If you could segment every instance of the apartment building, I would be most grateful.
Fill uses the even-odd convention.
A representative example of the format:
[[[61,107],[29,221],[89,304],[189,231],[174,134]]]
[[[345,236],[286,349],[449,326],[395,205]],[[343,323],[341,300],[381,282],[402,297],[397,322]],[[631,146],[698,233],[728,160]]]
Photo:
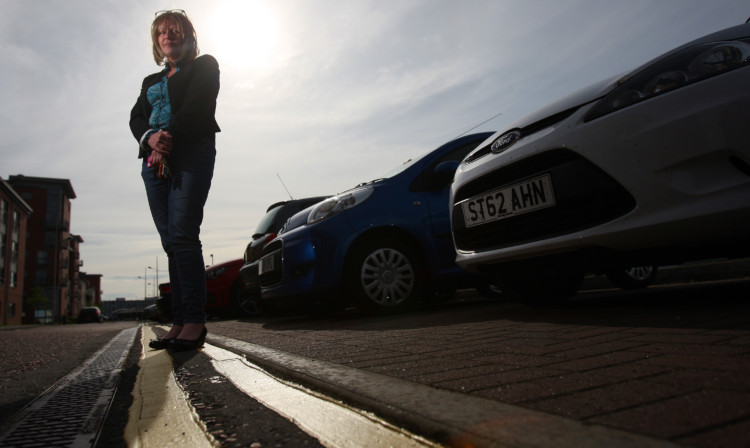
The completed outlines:
[[[0,325],[16,325],[21,324],[23,311],[24,278],[23,272],[25,261],[27,220],[33,209],[27,204],[7,182],[0,178]]]
[[[79,246],[83,241],[81,237],[70,233],[71,201],[76,195],[69,180],[13,175],[7,181],[13,189],[34,212],[29,216],[27,229],[29,236],[26,242],[26,253],[24,279],[24,297],[33,307],[27,307],[23,323],[62,323],[77,316],[81,301],[78,274],[81,263],[80,259]]]

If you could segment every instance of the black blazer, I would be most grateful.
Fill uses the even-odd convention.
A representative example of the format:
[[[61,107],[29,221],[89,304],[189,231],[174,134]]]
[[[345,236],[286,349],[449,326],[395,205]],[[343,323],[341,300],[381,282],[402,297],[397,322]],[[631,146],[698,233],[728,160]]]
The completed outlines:
[[[196,142],[206,137],[211,136],[221,131],[215,119],[216,101],[219,89],[219,68],[216,59],[209,55],[204,55],[184,64],[178,64],[179,70],[169,78],[167,85],[172,112],[172,118],[169,124],[165,129],[173,136],[175,146],[185,142]],[[133,135],[139,143],[144,134],[151,129],[149,122],[152,108],[147,99],[146,94],[148,88],[159,82],[165,74],[165,70],[148,76],[144,79],[139,97],[131,112],[129,124]],[[143,157],[142,149],[138,157]]]

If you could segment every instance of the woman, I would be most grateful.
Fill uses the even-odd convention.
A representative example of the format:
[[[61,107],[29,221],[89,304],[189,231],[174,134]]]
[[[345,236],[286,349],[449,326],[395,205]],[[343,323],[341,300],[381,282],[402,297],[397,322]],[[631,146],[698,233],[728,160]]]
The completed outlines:
[[[206,282],[202,246],[199,237],[205,202],[210,188],[215,159],[215,135],[220,129],[214,117],[219,86],[219,72],[217,60],[208,55],[200,56],[194,27],[183,10],[159,11],[151,27],[152,49],[155,62],[164,69],[145,78],[137,101],[131,112],[130,128],[140,146],[139,157],[143,159],[142,174],[151,213],[169,261],[169,273],[172,292],[173,326],[164,338],[151,341],[150,347],[157,349],[190,350],[203,346],[207,331],[205,325]]]

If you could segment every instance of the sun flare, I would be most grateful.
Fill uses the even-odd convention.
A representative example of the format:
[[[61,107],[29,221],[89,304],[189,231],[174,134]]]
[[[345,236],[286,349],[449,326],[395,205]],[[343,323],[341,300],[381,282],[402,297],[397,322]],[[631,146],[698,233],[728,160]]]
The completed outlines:
[[[212,52],[224,66],[234,66],[240,68],[262,68],[268,65],[271,61],[278,38],[278,29],[276,20],[272,10],[263,2],[258,0],[248,1],[230,1],[221,3],[214,13],[210,31],[214,46]]]

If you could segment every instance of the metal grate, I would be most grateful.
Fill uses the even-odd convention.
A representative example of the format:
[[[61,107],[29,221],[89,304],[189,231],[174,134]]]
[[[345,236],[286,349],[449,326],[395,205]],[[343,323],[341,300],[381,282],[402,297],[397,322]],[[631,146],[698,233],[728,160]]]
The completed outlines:
[[[7,427],[1,428],[0,447],[78,447],[93,446],[115,393],[120,374],[139,327],[134,327],[122,331],[79,367],[42,395],[15,416]]]

